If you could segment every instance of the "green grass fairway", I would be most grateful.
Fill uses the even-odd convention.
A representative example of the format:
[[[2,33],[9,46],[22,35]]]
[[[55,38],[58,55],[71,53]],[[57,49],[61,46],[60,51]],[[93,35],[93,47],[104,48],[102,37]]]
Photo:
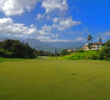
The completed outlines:
[[[21,61],[26,59],[13,58],[4,58],[0,57],[0,64],[1,62],[14,61]]]
[[[30,60],[18,61],[4,62],[0,63],[0,100],[110,100],[110,62],[102,61],[80,60],[76,61],[66,60],[60,60],[58,61],[59,65],[59,74],[57,74],[56,61],[52,59],[48,60],[44,59],[46,60]]]

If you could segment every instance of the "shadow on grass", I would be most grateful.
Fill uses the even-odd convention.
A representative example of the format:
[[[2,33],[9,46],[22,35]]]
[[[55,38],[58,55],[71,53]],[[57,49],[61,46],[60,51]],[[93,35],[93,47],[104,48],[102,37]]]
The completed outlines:
[[[79,74],[74,74],[66,73],[66,75],[70,75],[74,75],[75,76]],[[59,75],[65,75],[64,73],[56,73]]]
[[[79,75],[77,74],[71,74],[74,75]]]

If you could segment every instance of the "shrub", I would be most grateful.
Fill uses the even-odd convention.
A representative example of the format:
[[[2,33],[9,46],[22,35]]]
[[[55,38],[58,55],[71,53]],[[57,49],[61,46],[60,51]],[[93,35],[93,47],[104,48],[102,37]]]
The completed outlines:
[[[35,54],[35,50],[33,49],[29,46],[21,43],[21,42],[17,40],[13,40],[7,39],[9,40],[5,40],[5,41],[0,43],[0,56],[2,57],[6,57],[10,58],[8,57],[13,58],[37,58],[37,55]]]
[[[100,49],[100,53],[99,57],[102,61],[104,59],[105,60],[109,60],[110,58],[110,47],[105,46]]]
[[[78,60],[81,59],[93,59],[94,60],[99,59],[99,51],[93,51],[89,50],[89,51],[80,52],[79,54],[79,52],[75,52],[72,54],[68,56],[65,56],[64,59]]]
[[[83,53],[85,51],[83,49],[79,49],[78,51],[79,53]]]
[[[8,58],[13,56],[13,52],[7,51],[9,50],[6,51],[2,49],[0,51],[0,57],[7,57]]]

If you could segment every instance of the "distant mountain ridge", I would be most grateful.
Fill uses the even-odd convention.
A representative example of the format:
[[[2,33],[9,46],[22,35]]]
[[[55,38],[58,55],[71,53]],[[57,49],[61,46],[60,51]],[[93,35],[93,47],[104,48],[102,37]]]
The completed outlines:
[[[59,48],[77,48],[81,47],[86,43],[82,42],[46,42],[46,44],[48,44],[54,47]]]
[[[42,50],[50,52],[53,52],[55,48],[54,47],[44,43],[45,42],[40,42],[42,41],[35,39],[30,38],[23,40],[24,43],[28,43],[31,47],[37,49],[38,50]]]

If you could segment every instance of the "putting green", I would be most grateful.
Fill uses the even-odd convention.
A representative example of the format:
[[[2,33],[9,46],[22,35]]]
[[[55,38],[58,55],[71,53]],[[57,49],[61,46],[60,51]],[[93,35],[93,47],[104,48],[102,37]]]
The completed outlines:
[[[56,61],[54,60],[23,60],[25,61],[20,61],[6,62],[0,63],[0,100],[110,100],[110,62],[102,61],[80,60],[76,61],[66,60],[59,60],[58,62],[59,70],[60,74],[57,74]]]

